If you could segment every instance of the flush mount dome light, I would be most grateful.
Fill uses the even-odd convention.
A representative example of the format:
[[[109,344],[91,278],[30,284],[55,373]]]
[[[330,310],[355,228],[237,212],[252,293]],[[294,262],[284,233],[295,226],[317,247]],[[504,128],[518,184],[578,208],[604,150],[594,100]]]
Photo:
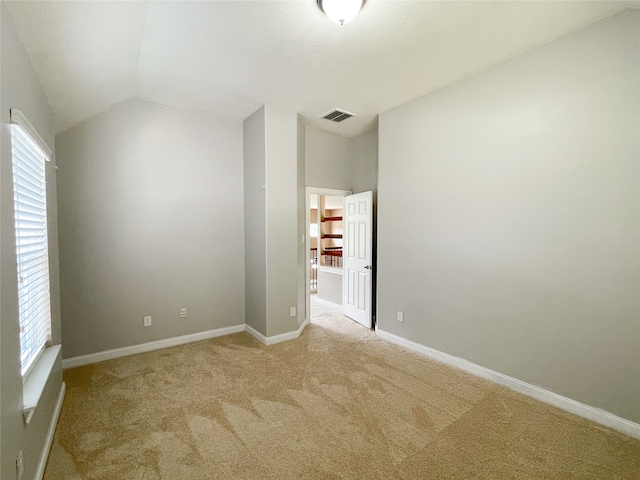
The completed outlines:
[[[317,0],[317,3],[320,9],[324,12],[327,17],[335,23],[342,25],[351,21],[354,19],[364,4],[364,0]]]

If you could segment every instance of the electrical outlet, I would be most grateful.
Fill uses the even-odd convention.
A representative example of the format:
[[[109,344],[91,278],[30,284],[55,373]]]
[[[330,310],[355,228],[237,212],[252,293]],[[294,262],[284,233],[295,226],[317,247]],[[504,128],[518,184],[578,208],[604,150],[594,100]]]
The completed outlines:
[[[22,480],[24,473],[24,468],[23,451],[21,450],[18,455],[16,459],[16,476],[17,480]]]
[[[404,315],[402,311],[397,311],[397,321],[400,322],[404,322]]]
[[[144,327],[150,327],[152,324],[152,317],[150,316],[144,316],[144,321],[143,323]]]
[[[187,308],[184,307],[180,309],[180,318],[186,318],[187,316]]]
[[[296,307],[291,307],[290,310],[290,317],[295,317],[296,315]]]

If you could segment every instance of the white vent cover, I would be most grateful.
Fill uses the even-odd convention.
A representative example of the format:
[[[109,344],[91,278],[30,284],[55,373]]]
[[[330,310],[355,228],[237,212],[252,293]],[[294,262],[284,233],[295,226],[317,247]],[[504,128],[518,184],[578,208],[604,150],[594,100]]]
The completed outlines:
[[[335,108],[328,112],[320,116],[320,117],[337,123],[341,122],[356,115],[356,114]]]

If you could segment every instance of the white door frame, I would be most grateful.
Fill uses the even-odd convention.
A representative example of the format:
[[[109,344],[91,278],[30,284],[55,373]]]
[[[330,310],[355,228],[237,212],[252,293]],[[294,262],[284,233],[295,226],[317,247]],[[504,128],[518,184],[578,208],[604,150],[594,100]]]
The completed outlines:
[[[306,274],[305,282],[306,295],[305,316],[308,321],[311,322],[310,305],[310,297],[311,293],[310,282],[310,264],[309,260],[310,244],[310,233],[309,229],[310,221],[310,195],[315,194],[327,196],[333,196],[344,197],[352,194],[352,190],[329,189],[331,188],[314,187],[306,186],[305,203],[306,210],[305,215],[305,260],[306,266],[305,270]],[[343,276],[343,283],[344,281],[344,274]]]

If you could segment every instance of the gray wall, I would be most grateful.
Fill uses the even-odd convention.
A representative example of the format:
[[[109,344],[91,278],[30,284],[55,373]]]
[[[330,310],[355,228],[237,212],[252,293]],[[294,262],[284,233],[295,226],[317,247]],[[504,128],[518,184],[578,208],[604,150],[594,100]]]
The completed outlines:
[[[57,360],[39,404],[29,425],[24,425],[23,416],[22,377],[20,371],[20,345],[19,334],[13,203],[12,166],[10,128],[10,108],[16,108],[24,113],[51,149],[55,148],[52,111],[34,72],[24,48],[15,30],[5,6],[0,4],[1,33],[0,98],[0,192],[0,288],[0,478],[15,479],[15,460],[20,450],[24,450],[25,479],[33,478],[35,473],[62,384],[61,363]],[[53,343],[60,344],[60,326],[56,197],[55,158],[46,165],[49,226],[49,253]]]
[[[307,126],[305,134],[305,180],[307,186],[349,190],[351,186],[350,150],[351,139],[336,134],[325,132],[311,126]]]
[[[266,104],[266,187],[267,197],[266,206],[267,216],[266,220],[267,230],[266,236],[267,254],[267,336],[274,336],[298,329],[298,317],[290,317],[290,308],[298,306],[298,207],[297,203],[298,191],[297,166],[298,162],[297,139],[298,135],[297,114]]]
[[[266,178],[265,109],[263,106],[243,122],[244,207],[245,251],[246,324],[266,336],[266,190]]]
[[[378,128],[376,124],[374,129],[365,133],[349,139],[349,177],[351,185],[350,188],[354,194],[367,191],[373,191],[375,201],[377,191],[378,157]]]
[[[128,100],[57,136],[61,281],[63,325],[63,354],[64,358],[245,323],[242,142],[242,123],[208,114],[163,106],[140,100]],[[143,328],[144,315],[152,315],[154,326]],[[180,307],[187,307],[188,318],[179,318]]]
[[[376,124],[373,129],[355,137],[344,137],[336,134],[325,132],[311,126],[306,126],[304,138],[305,166],[305,181],[307,186],[348,190],[358,193],[366,191],[377,191],[378,153],[378,128]]]
[[[294,317],[290,317],[290,308],[299,306],[299,267],[300,249],[298,240],[299,222],[299,213],[298,197],[300,193],[298,164],[302,161],[297,143],[299,135],[297,114],[266,104],[243,122],[245,214],[247,309],[246,323],[262,334],[269,337],[293,331],[298,328],[299,311]]]
[[[333,272],[331,268],[325,270],[323,266],[317,269],[317,298],[339,305],[343,305],[343,276],[341,273]]]
[[[640,422],[640,365],[639,190],[640,12],[632,9],[509,60],[493,68],[380,115],[378,310],[381,329],[605,410],[635,422]],[[394,321],[398,310],[405,312],[404,323]]]

